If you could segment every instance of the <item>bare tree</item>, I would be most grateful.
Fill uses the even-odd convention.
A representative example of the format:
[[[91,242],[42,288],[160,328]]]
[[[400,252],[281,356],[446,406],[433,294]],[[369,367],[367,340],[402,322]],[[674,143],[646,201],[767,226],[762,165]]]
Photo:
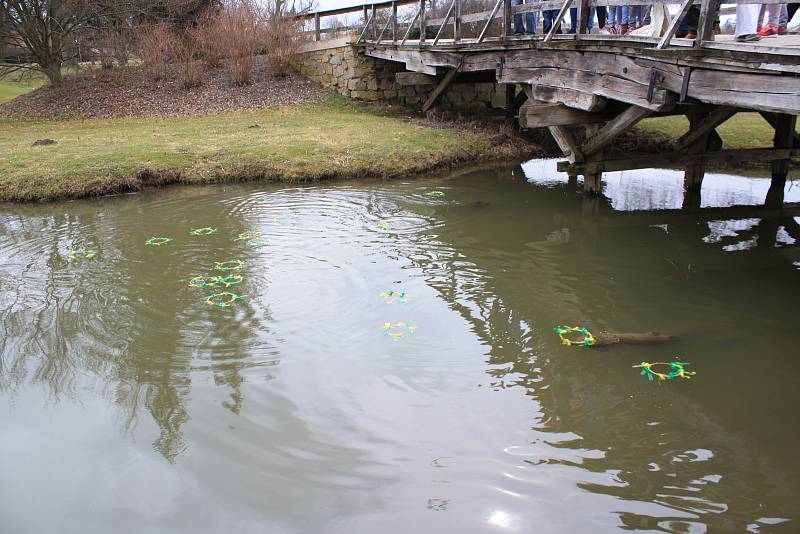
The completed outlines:
[[[101,54],[106,60],[106,66],[110,66],[110,58],[115,56],[119,63],[125,63],[130,45],[129,31],[136,22],[158,23],[165,22],[177,28],[183,28],[190,24],[206,10],[220,4],[220,0],[0,0],[0,47],[21,48],[33,59],[33,64],[4,65],[0,74],[22,68],[39,70],[47,76],[53,86],[62,84],[61,66],[75,55],[77,48],[76,43],[86,35],[92,43],[96,41],[102,47]]]
[[[0,0],[0,16],[6,23],[0,27],[0,42],[7,46],[23,48],[28,52],[35,62],[35,66],[17,65],[7,70],[14,70],[20,68],[32,68],[42,71],[48,78],[51,84],[56,86],[62,83],[61,69],[68,47],[72,44],[75,34],[84,29],[91,19],[94,12],[93,7],[88,0]]]

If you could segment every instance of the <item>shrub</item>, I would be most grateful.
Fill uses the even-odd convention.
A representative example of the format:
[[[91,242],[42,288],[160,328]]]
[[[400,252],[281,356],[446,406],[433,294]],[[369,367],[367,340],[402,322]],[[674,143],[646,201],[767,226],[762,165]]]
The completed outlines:
[[[236,85],[242,86],[252,83],[252,77],[253,57],[259,47],[264,40],[264,19],[263,14],[258,6],[249,0],[234,0],[226,6],[225,10],[219,15],[218,28],[220,43],[228,60],[228,66],[232,79]]]
[[[149,73],[153,80],[159,80],[167,77],[167,66],[171,58],[175,45],[175,39],[172,33],[166,25],[162,24],[157,24],[142,28],[139,32],[138,37],[138,45],[140,57],[144,67]]]
[[[301,43],[301,26],[296,20],[283,16],[279,11],[271,15],[267,24],[266,45],[266,52],[273,74],[277,77],[285,77],[289,72],[291,60],[298,50]]]
[[[202,75],[203,71],[202,64],[197,58],[199,48],[199,43],[190,32],[185,32],[184,34],[176,44],[175,52],[180,65],[179,73],[181,86],[187,89],[194,87],[200,86],[202,82]]]
[[[197,24],[193,27],[187,30],[197,42],[199,55],[200,55],[207,68],[217,68],[222,65],[225,54],[222,26],[219,13],[211,11],[209,11],[199,19]]]

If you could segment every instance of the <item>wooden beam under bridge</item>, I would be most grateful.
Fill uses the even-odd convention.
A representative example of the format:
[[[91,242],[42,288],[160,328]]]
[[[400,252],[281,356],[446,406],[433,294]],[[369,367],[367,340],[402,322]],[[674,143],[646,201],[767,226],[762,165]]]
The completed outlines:
[[[623,159],[606,160],[581,163],[570,163],[566,161],[557,162],[557,170],[572,175],[580,175],[648,168],[672,168],[678,166],[706,164],[732,164],[756,161],[772,161],[785,160],[800,156],[800,149],[787,149],[760,148],[756,149],[748,149],[726,150],[718,152],[703,154],[689,154],[677,152],[665,154],[652,154]]]

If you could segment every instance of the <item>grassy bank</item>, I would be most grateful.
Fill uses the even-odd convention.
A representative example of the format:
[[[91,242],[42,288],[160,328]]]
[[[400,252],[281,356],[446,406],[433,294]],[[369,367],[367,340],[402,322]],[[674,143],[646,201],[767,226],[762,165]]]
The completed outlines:
[[[774,130],[758,113],[739,113],[721,125],[717,130],[723,140],[725,149],[756,148],[771,147],[773,142]],[[685,116],[672,116],[642,120],[637,127],[645,132],[661,136],[674,141],[687,131],[689,124]]]
[[[0,119],[0,129],[5,133],[0,139],[0,200],[37,200],[78,197],[141,189],[146,186],[173,183],[205,183],[262,179],[281,180],[300,180],[336,177],[397,176],[417,173],[466,161],[485,159],[487,154],[495,158],[521,157],[532,148],[496,139],[485,133],[424,126],[397,118],[383,116],[332,96],[317,104],[183,118],[136,118],[46,121]],[[56,144],[32,147],[34,141],[51,138]]]

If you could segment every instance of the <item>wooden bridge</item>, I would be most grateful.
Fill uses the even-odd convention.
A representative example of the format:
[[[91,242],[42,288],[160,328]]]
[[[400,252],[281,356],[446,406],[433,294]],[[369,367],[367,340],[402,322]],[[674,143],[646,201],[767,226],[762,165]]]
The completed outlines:
[[[772,207],[782,204],[784,187],[791,158],[800,155],[800,144],[795,123],[800,110],[800,34],[744,44],[736,42],[731,35],[712,35],[721,8],[718,0],[684,0],[655,36],[590,34],[586,28],[591,7],[628,5],[628,0],[549,0],[512,7],[511,0],[497,0],[491,11],[462,14],[461,0],[452,0],[445,14],[436,20],[429,17],[425,0],[397,0],[301,15],[301,19],[315,26],[310,32],[317,41],[336,30],[324,27],[326,18],[361,12],[363,18],[350,41],[366,56],[403,64],[406,70],[436,76],[437,84],[421,107],[426,112],[459,79],[492,81],[506,85],[506,113],[523,128],[547,127],[566,157],[557,167],[571,176],[583,175],[586,192],[600,191],[602,171],[669,166],[685,166],[687,191],[699,191],[706,164],[771,160],[773,182],[766,203]],[[686,114],[691,126],[678,140],[674,152],[605,159],[604,150],[621,134],[646,117]],[[775,130],[774,146],[743,150],[724,150],[716,128],[738,112],[759,112]],[[548,34],[518,36],[513,33],[512,16],[557,9],[554,22]],[[681,22],[692,9],[700,11],[697,35],[693,41],[674,37]],[[578,10],[573,33],[556,33],[570,8]],[[664,6],[670,0],[636,0],[639,5]],[[412,10],[403,22],[397,11],[404,6]],[[744,3],[779,3],[775,0],[744,0]]]

